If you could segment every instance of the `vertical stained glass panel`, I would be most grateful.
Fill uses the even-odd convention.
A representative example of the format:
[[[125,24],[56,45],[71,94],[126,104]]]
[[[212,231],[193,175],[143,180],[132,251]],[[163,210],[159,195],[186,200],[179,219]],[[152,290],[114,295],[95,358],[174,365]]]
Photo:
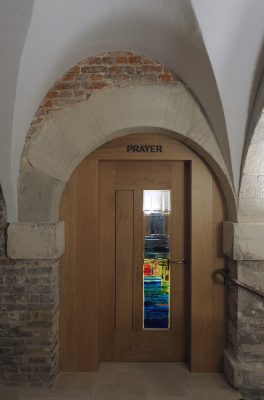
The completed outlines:
[[[143,293],[144,299],[143,320],[143,328],[162,329],[170,327],[170,282],[169,259],[169,236],[168,225],[171,211],[170,200],[170,190],[143,190],[143,197],[144,233],[144,254],[143,277]]]

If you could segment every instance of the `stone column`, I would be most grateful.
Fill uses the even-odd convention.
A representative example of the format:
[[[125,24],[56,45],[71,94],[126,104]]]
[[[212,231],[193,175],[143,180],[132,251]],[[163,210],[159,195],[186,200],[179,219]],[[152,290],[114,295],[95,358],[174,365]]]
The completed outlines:
[[[2,322],[0,329],[3,355],[0,360],[1,379],[6,382],[15,384],[26,383],[41,385],[52,385],[58,371],[59,353],[59,259],[64,250],[64,225],[61,221],[57,223],[17,223],[9,225],[8,230],[7,250],[9,258],[0,265],[5,291],[9,297],[3,299],[4,308],[1,308]]]
[[[224,355],[224,363],[225,373],[228,379],[233,386],[240,389],[244,396],[244,399],[264,399],[264,299],[243,289],[235,287],[229,287],[229,322],[228,326],[229,346]],[[264,223],[240,223],[224,222],[224,252],[229,258],[230,275],[238,280],[259,290],[264,291]]]

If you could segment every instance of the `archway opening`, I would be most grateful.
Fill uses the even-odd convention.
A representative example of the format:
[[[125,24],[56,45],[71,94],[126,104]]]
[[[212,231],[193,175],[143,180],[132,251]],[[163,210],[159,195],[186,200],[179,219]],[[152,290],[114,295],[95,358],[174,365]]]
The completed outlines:
[[[226,216],[225,200],[215,176],[198,155],[185,145],[167,135],[148,133],[139,133],[121,137],[105,144],[81,162],[66,186],[61,202],[60,217],[66,223],[66,251],[61,262],[61,320],[60,325],[61,347],[61,370],[96,370],[101,361],[158,361],[186,361],[193,372],[212,372],[223,370],[222,357],[226,344],[226,293],[224,287],[215,280],[215,273],[225,265],[222,253],[222,223]],[[172,299],[169,312],[171,324],[166,331],[147,332],[141,323],[143,306],[142,287],[142,270],[143,222],[140,203],[143,189],[158,189],[159,184],[161,189],[171,190],[175,213],[171,225],[171,238],[175,232],[177,238],[171,245],[173,249],[170,258],[172,278],[170,290]],[[165,344],[160,353],[161,343]],[[181,203],[184,211],[179,211]],[[181,262],[173,264],[175,259]],[[182,297],[176,298],[180,292]],[[149,348],[146,343],[152,343]]]

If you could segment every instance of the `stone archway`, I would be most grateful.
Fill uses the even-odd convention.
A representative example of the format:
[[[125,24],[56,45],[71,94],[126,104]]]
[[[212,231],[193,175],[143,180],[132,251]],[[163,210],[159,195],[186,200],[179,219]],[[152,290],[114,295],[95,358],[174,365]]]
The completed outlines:
[[[18,207],[18,223],[10,225],[8,231],[8,253],[12,259],[33,260],[40,263],[39,269],[46,263],[54,270],[49,290],[50,303],[48,323],[50,328],[45,331],[45,335],[52,338],[47,346],[46,364],[52,366],[47,374],[52,380],[56,374],[56,367],[58,359],[58,305],[59,301],[57,261],[64,249],[64,229],[63,222],[59,221],[59,207],[60,199],[66,183],[81,160],[98,147],[110,140],[132,132],[140,131],[161,133],[165,132],[185,143],[203,157],[219,179],[226,197],[229,219],[236,220],[236,203],[229,174],[211,128],[198,103],[182,83],[178,81],[172,82],[160,83],[133,82],[126,85],[105,86],[91,94],[88,99],[72,103],[58,110],[51,110],[43,119],[26,145],[19,180]]]
[[[146,130],[157,132],[168,131],[182,141],[186,143],[201,155],[215,172],[222,185],[230,206],[230,212],[234,218],[234,200],[231,183],[223,158],[209,125],[195,100],[179,81],[172,86],[138,85],[120,88],[107,88],[95,93],[86,101],[78,103],[59,111],[50,113],[28,146],[19,180],[18,209],[18,218],[20,222],[50,222],[58,220],[58,202],[62,191],[71,174],[83,158],[89,154],[98,147],[110,140],[131,132]]]
[[[60,198],[66,183],[81,160],[98,147],[110,140],[131,132],[143,131],[160,132],[166,132],[187,144],[205,159],[217,176],[221,184],[227,200],[229,219],[235,220],[235,201],[230,179],[222,156],[210,127],[199,106],[187,90],[180,82],[173,86],[156,86],[152,85],[144,86],[136,85],[132,87],[118,88],[108,88],[94,94],[87,101],[75,104],[55,113],[50,113],[38,132],[27,147],[19,179],[18,211],[19,223],[9,225],[9,254],[14,258],[44,258],[52,259],[60,255],[63,248],[63,240],[58,240],[63,234],[62,223],[58,222],[58,214]],[[45,244],[41,241],[37,244],[37,228],[32,226],[36,223],[41,227],[41,236],[60,241],[53,247],[50,242]],[[25,246],[25,236],[19,249],[19,240],[10,240],[19,228],[28,233],[28,246]],[[49,229],[46,236],[42,231],[43,229]],[[28,232],[32,232],[31,238]]]

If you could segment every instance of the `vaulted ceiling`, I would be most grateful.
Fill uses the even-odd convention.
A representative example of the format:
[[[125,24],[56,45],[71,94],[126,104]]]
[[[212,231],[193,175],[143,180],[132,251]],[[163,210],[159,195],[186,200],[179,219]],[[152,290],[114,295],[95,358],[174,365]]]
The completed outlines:
[[[73,65],[92,54],[107,50],[130,50],[157,59],[175,72],[190,88],[201,104],[213,128],[231,176],[233,175],[235,188],[238,188],[243,150],[248,120],[253,102],[264,66],[263,50],[264,28],[264,0],[96,0],[0,0],[0,86],[0,133],[1,137],[0,156],[0,180],[6,201],[9,205],[9,222],[16,219],[16,187],[21,153],[28,128],[40,102],[54,81]]]

